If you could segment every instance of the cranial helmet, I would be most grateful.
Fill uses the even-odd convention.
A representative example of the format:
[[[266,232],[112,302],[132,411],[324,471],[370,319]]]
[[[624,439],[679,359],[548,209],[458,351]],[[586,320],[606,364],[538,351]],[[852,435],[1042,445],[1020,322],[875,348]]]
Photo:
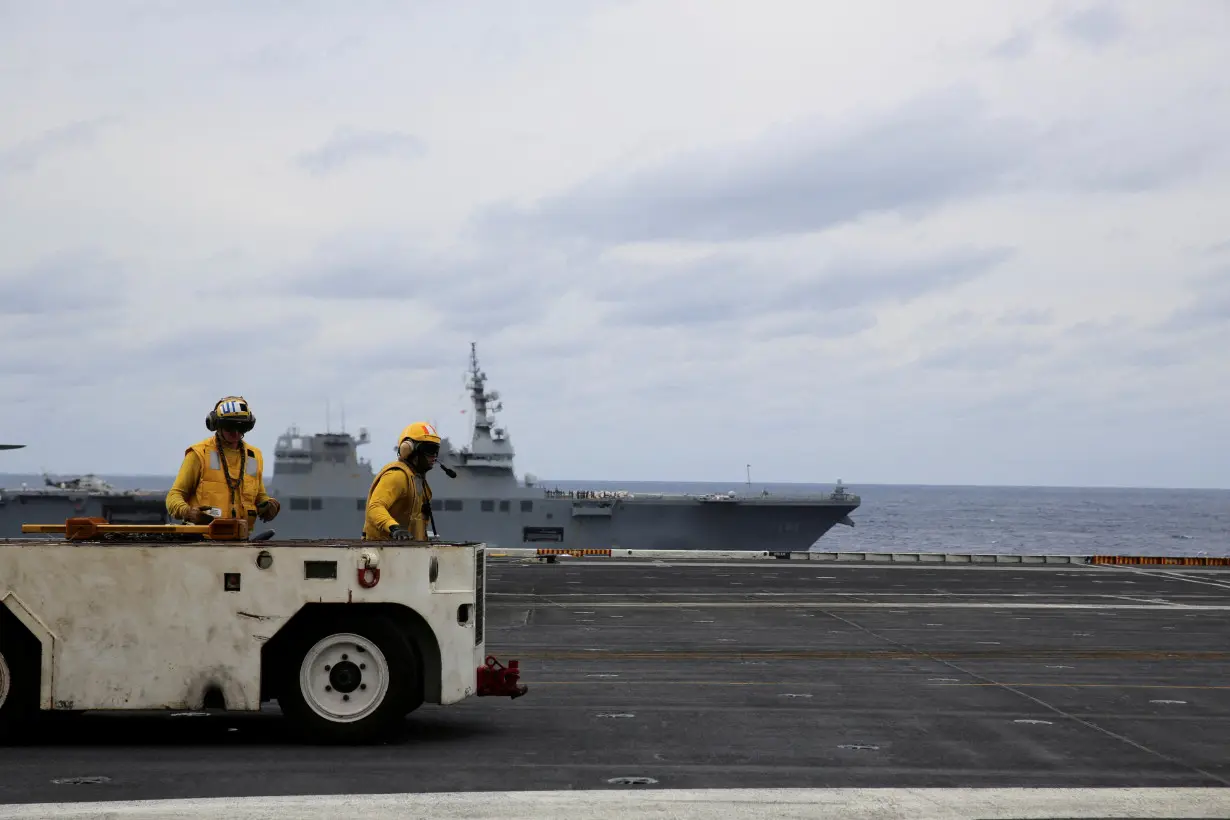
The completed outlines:
[[[421,452],[427,455],[438,455],[441,439],[434,427],[430,424],[425,422],[415,422],[405,427],[399,440],[398,449],[399,458],[406,460],[415,452]]]
[[[218,401],[208,415],[205,422],[206,428],[211,431],[226,430],[246,433],[253,429],[255,422],[255,417],[246,399],[241,396],[228,396]]]

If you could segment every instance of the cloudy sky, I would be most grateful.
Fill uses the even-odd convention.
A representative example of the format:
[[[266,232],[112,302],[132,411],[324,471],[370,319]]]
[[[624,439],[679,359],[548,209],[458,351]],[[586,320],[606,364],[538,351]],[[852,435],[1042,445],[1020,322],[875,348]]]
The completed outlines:
[[[434,418],[454,440],[469,437],[462,382],[471,340],[502,399],[521,469],[552,478],[743,480],[813,481],[1230,487],[1230,5],[1219,0],[851,2],[544,0],[528,4],[395,2],[73,2],[0,0],[0,441],[29,445],[1,455],[3,472],[173,473],[217,397],[242,392],[259,415],[251,441],[268,450],[286,425],[318,430],[344,401],[348,429],[370,427],[369,458],[385,462],[404,423]]]

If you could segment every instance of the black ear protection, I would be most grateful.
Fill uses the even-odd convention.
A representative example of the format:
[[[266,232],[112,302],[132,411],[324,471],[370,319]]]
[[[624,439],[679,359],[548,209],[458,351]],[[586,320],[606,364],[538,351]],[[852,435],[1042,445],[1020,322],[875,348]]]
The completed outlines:
[[[221,428],[235,429],[242,433],[250,432],[254,427],[256,420],[246,400],[241,396],[228,396],[218,401],[205,419],[205,425],[208,431],[214,432]],[[234,405],[231,412],[245,412],[249,415],[242,421],[219,417],[218,410],[226,404]]]
[[[399,458],[404,461],[408,460],[413,453],[418,443],[410,439],[404,439],[399,445],[397,450]],[[428,446],[439,447],[432,443],[423,442]]]

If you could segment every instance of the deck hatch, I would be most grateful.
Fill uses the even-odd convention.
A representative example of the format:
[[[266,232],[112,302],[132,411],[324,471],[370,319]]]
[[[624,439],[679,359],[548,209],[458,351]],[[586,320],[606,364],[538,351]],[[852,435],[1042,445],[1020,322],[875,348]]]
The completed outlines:
[[[523,528],[523,541],[528,543],[539,542],[547,542],[562,543],[564,540],[564,529],[561,527],[536,527],[528,526]]]

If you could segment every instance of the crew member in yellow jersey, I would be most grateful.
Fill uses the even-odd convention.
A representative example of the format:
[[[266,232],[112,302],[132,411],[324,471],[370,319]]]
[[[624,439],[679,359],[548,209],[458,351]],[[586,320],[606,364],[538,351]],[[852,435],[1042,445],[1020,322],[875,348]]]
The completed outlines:
[[[375,478],[369,490],[363,533],[364,540],[408,539],[427,541],[427,522],[431,515],[431,490],[426,480],[426,474],[435,464],[439,453],[441,439],[432,425],[424,422],[415,422],[404,428],[398,446],[398,459],[384,466]]]
[[[215,434],[187,448],[176,479],[166,498],[167,511],[172,517],[196,524],[208,524],[215,516],[211,509],[220,510],[221,517],[245,519],[251,531],[258,516],[264,521],[271,521],[281,511],[279,502],[267,494],[263,482],[263,455],[259,449],[243,440],[243,436],[255,426],[255,417],[246,399],[240,396],[228,396],[218,401],[205,419],[205,427]]]

